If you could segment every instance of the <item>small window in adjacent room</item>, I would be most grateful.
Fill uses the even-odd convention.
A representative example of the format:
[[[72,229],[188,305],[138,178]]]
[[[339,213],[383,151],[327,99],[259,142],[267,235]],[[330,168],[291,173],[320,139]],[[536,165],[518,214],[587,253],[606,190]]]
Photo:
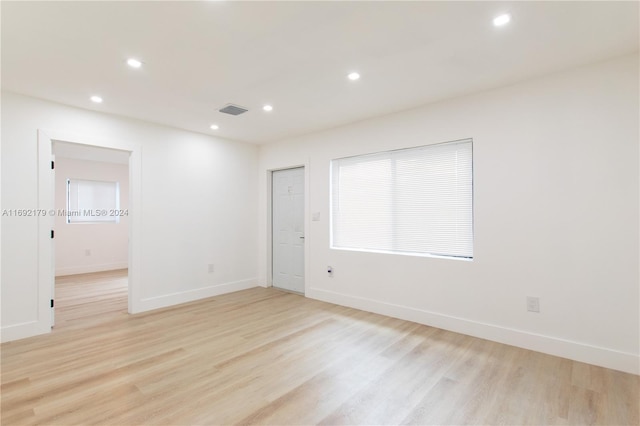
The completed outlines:
[[[331,248],[391,253],[450,257],[473,259],[473,177],[472,140],[465,140],[338,159],[331,161]]]
[[[119,182],[110,182],[89,180],[67,179],[67,223],[119,223]]]

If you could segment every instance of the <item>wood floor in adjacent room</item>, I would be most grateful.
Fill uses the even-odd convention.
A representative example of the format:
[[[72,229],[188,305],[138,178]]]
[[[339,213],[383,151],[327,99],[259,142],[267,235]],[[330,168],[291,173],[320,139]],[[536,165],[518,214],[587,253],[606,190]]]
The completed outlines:
[[[57,285],[57,325],[52,334],[2,344],[2,425],[37,424],[60,425],[91,424],[126,425],[229,424],[510,424],[578,424],[639,425],[639,377],[391,318],[316,301],[271,289],[257,288],[130,317],[126,312],[126,271],[63,278]]]

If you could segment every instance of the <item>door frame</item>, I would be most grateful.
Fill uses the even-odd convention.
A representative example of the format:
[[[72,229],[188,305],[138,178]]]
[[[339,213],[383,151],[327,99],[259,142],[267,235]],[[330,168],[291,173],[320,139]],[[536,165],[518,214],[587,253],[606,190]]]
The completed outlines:
[[[304,242],[304,295],[306,296],[309,280],[309,270],[310,260],[309,251],[311,236],[309,231],[310,193],[309,165],[307,161],[304,163],[266,169],[267,177],[266,181],[267,185],[267,235],[267,271],[266,278],[267,280],[266,287],[273,287],[273,173],[279,171],[300,168],[304,168],[304,198],[304,233],[305,237]]]
[[[55,207],[53,180],[53,175],[51,171],[51,160],[54,141],[104,148],[116,149],[129,152],[129,201],[128,304],[128,313],[132,314],[141,311],[139,304],[141,292],[141,219],[140,215],[141,207],[141,147],[138,143],[106,140],[98,139],[94,137],[47,129],[38,129],[37,139],[38,159],[38,212],[47,212]],[[53,243],[50,234],[55,219],[47,214],[38,215],[38,328],[43,332],[50,332],[52,324],[51,311],[52,286],[55,280]]]

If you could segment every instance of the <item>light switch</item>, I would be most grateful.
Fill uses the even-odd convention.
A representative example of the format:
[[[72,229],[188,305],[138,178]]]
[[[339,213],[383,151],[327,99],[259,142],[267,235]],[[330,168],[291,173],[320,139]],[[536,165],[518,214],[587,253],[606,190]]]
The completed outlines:
[[[312,215],[312,221],[319,221],[320,219],[320,212],[314,212]]]

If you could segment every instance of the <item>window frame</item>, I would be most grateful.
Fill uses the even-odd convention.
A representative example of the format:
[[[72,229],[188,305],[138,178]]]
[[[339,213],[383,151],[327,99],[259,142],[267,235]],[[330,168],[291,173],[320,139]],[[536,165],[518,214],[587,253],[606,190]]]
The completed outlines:
[[[475,238],[475,194],[474,159],[474,144],[473,138],[465,138],[456,140],[416,146],[396,149],[379,151],[363,154],[335,158],[330,161],[329,167],[330,175],[329,180],[330,184],[329,199],[329,231],[330,249],[337,250],[400,255],[469,261],[473,261],[475,254],[474,246]],[[337,246],[335,241],[336,226],[334,215],[335,190],[334,185],[337,180],[334,175],[336,168],[334,164],[341,161],[352,159],[380,156],[382,154],[388,154],[391,161],[391,166],[393,177],[391,184],[391,196],[396,199],[398,181],[396,175],[396,165],[397,159],[393,160],[393,153],[415,150],[423,150],[445,145],[460,144],[468,144],[470,148],[470,232],[471,255],[467,256],[453,254],[405,250],[398,248],[397,233],[398,221],[395,216],[391,221],[392,250],[372,248]],[[399,211],[394,207],[391,214],[397,216]],[[391,205],[396,206],[395,200]]]
[[[70,178],[66,178],[66,206],[65,223],[71,225],[77,225],[96,224],[100,225],[119,224],[120,222],[120,209],[120,185],[119,181],[112,181],[92,179]],[[111,184],[115,185],[115,204],[113,208],[105,209],[98,209],[93,206],[90,208],[84,208],[72,209],[71,204],[71,186],[72,182],[91,182],[103,184]],[[107,214],[104,216],[99,216],[107,219],[103,220],[99,220],[93,219],[83,220],[84,215],[79,214],[75,215],[71,213],[73,212],[87,211],[88,210],[107,210]],[[108,210],[114,210],[111,212]]]

